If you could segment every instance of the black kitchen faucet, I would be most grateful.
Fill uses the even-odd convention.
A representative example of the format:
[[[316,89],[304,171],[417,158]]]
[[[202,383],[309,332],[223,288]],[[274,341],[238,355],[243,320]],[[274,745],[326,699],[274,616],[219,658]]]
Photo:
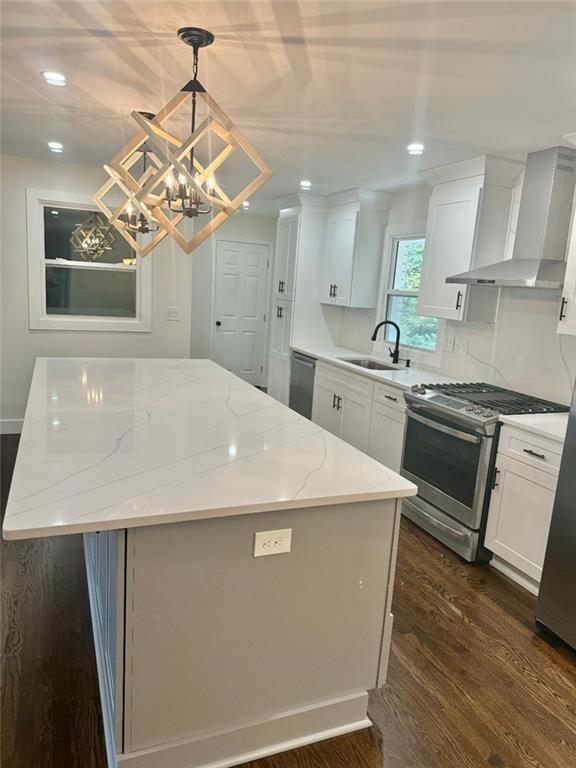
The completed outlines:
[[[394,350],[389,348],[390,355],[392,359],[393,364],[398,364],[400,360],[400,352],[399,348],[400,344],[400,327],[394,321],[386,320],[377,324],[372,335],[372,341],[376,341],[378,332],[382,326],[389,325],[393,327],[396,332],[396,336]],[[410,367],[410,359],[405,359],[406,367]]]

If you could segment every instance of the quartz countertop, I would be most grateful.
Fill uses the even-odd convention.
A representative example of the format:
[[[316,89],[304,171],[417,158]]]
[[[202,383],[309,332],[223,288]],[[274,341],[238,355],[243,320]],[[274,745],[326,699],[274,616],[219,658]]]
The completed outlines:
[[[403,365],[393,366],[393,369],[380,371],[367,369],[354,365],[340,358],[368,358],[377,360],[387,365],[392,365],[388,360],[379,358],[369,353],[360,352],[337,346],[292,345],[291,349],[308,355],[322,361],[339,366],[346,370],[360,374],[405,390],[409,389],[414,385],[429,383],[457,383],[454,379],[445,375],[417,365],[407,368]]]
[[[201,360],[39,358],[36,363],[3,528],[4,538],[17,539],[187,521],[212,517],[415,495],[415,485],[212,362]]]
[[[564,442],[568,422],[569,412],[563,413],[541,414],[513,415],[503,415],[498,419],[503,423],[561,443]]]

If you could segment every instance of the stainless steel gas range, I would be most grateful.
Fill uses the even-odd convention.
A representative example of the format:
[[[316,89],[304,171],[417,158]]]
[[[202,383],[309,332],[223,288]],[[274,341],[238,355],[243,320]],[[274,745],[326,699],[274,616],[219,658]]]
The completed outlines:
[[[483,546],[484,534],[494,475],[494,465],[500,426],[498,419],[500,414],[518,414],[547,413],[568,411],[568,407],[484,383],[464,384],[425,384],[413,387],[405,396],[407,411],[401,474],[418,485],[418,495],[403,502],[403,513],[416,523],[470,562],[489,559],[492,555]]]

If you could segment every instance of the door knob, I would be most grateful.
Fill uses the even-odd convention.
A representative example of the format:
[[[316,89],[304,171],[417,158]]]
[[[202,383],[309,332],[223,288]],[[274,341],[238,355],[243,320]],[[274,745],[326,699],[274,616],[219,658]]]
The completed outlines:
[[[222,325],[221,321],[217,320],[215,324],[218,328],[219,327]]]

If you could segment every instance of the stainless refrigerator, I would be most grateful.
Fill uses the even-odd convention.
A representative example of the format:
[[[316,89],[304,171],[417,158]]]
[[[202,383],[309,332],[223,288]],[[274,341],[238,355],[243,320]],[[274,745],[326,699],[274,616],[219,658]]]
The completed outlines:
[[[541,581],[536,616],[537,623],[549,630],[576,649],[576,389],[575,387],[571,406],[551,524]]]

